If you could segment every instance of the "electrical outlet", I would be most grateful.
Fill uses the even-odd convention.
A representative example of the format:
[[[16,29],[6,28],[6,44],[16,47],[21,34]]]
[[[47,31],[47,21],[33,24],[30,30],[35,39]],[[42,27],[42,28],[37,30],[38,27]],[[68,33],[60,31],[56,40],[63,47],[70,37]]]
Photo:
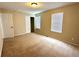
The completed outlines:
[[[71,39],[74,40],[74,38]]]

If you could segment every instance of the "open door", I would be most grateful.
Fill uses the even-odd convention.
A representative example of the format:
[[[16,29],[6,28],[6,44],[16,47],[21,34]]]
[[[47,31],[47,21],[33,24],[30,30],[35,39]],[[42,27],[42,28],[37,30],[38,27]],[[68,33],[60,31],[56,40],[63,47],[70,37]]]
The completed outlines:
[[[30,17],[31,23],[31,32],[34,32],[34,17]]]

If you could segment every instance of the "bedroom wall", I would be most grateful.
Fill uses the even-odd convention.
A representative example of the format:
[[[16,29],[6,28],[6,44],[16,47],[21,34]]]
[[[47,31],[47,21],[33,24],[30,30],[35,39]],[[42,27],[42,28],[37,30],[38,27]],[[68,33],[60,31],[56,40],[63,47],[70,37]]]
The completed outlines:
[[[14,27],[14,32],[15,36],[23,34],[26,32],[25,29],[25,14],[21,13],[14,13],[13,15]]]
[[[29,29],[30,25],[31,24],[26,24],[26,21],[25,23],[26,19],[29,20],[28,22],[30,21],[30,16],[33,16],[25,13],[19,12],[15,12],[13,13],[13,17],[14,29],[14,35],[16,36],[28,33],[30,33],[30,27]],[[29,16],[29,19],[28,18]],[[27,30],[27,31],[26,32],[26,30]]]
[[[75,4],[69,5],[54,9],[53,9],[40,13],[41,19],[41,29],[36,29],[35,32],[40,34],[45,35],[50,37],[55,38],[59,40],[63,40],[62,41],[74,44],[79,45],[79,3],[77,3]],[[64,13],[63,26],[63,32],[61,33],[51,32],[50,29],[51,25],[50,27],[51,23],[51,14],[58,13],[59,12],[63,12]],[[38,15],[38,14],[37,13],[37,15]]]

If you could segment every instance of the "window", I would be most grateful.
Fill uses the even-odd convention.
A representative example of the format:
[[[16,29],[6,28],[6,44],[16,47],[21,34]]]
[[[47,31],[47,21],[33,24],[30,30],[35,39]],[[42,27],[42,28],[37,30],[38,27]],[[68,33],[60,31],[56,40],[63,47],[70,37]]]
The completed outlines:
[[[40,21],[40,16],[36,16],[38,17],[35,17],[35,23],[34,21],[35,25],[35,29],[40,29],[40,23],[41,19]]]
[[[63,17],[63,13],[54,13],[56,14],[52,14],[51,17],[51,31],[55,32],[62,33],[62,25]]]

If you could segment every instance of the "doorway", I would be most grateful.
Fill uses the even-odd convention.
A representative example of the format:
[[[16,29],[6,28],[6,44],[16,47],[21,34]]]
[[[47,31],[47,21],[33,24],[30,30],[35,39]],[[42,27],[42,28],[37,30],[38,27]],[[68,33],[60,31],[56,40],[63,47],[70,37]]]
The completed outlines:
[[[31,25],[31,32],[34,32],[34,17],[30,17]]]

